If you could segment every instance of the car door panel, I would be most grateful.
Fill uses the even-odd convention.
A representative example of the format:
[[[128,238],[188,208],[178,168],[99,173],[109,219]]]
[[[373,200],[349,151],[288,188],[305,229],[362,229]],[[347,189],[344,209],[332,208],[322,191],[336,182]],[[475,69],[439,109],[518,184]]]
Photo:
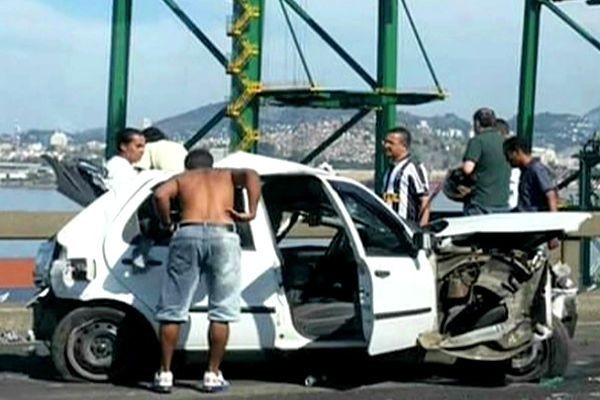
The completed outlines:
[[[348,223],[354,248],[360,261],[359,274],[360,298],[363,321],[363,330],[368,341],[368,353],[373,355],[405,349],[416,345],[418,334],[433,329],[436,313],[435,280],[433,268],[423,250],[415,253],[411,243],[396,231],[405,228],[400,222],[394,221],[384,203],[375,198],[374,194],[356,184],[345,181],[334,182],[330,186],[332,194]],[[398,244],[384,243],[377,248],[375,238],[385,238],[389,241],[398,239]],[[357,225],[363,223],[363,232],[359,233]]]
[[[133,298],[133,303],[142,303],[147,309],[155,310],[158,304],[169,253],[168,240],[151,241],[143,237],[140,231],[136,213],[141,204],[148,199],[151,194],[150,188],[146,188],[125,204],[123,208],[112,222],[107,232],[103,248],[104,257],[111,274],[128,289]],[[278,286],[278,279],[272,267],[277,264],[276,255],[273,251],[263,207],[259,207],[256,218],[250,224],[250,230],[255,248],[243,249],[241,265],[242,271],[242,281],[241,318],[230,338],[230,348],[244,348],[273,347],[274,311]],[[206,338],[208,302],[204,279],[201,279],[190,310],[190,323],[184,324],[180,343],[181,347],[192,349],[205,350],[208,346]]]

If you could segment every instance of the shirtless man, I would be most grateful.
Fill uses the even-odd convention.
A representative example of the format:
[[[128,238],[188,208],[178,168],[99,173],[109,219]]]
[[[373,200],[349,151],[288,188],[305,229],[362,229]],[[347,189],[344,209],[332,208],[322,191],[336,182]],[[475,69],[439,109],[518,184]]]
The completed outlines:
[[[171,391],[173,378],[170,368],[173,352],[178,342],[181,324],[188,321],[188,313],[201,273],[207,278],[209,308],[208,313],[209,325],[208,338],[209,342],[208,367],[203,380],[203,390],[209,392],[225,390],[229,385],[219,369],[224,355],[229,335],[229,323],[239,319],[240,309],[240,271],[241,253],[240,240],[235,230],[235,222],[246,222],[254,219],[261,192],[259,175],[253,170],[212,169],[213,159],[208,150],[198,149],[190,152],[185,159],[186,172],[177,175],[156,189],[154,193],[155,204],[163,229],[176,230],[170,215],[171,199],[177,199],[180,205],[182,219],[170,242],[169,260],[156,316],[160,324],[160,338],[162,354],[160,371],[155,374],[154,389],[165,394]],[[249,203],[249,210],[244,212],[234,210],[234,195],[236,187],[246,187]]]

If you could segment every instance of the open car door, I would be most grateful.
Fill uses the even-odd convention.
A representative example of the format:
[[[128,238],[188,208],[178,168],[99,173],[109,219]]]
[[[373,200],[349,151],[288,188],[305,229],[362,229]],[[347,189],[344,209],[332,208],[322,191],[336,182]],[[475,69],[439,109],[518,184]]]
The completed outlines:
[[[364,333],[367,340],[369,354],[374,355],[396,351],[416,346],[418,335],[435,328],[436,305],[435,276],[433,268],[423,250],[415,249],[405,227],[373,193],[361,186],[346,180],[336,180],[328,179],[328,185],[332,190],[344,217],[348,220],[357,257],[360,261],[359,270],[360,300]]]

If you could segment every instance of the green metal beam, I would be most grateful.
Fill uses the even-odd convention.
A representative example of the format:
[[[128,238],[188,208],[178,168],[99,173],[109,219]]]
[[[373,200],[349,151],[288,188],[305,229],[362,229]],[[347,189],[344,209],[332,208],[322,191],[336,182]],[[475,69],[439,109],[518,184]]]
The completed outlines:
[[[308,64],[304,55],[288,12],[284,3],[283,0],[279,0],[280,6],[294,43],[297,52],[301,61],[304,70],[308,80],[311,87],[315,87],[315,84],[309,69]]]
[[[524,24],[521,63],[519,102],[517,120],[517,135],[531,148],[533,140],[535,104],[537,73],[541,11],[541,4],[539,0],[525,0]]]
[[[243,98],[246,94],[251,92],[250,85],[260,86],[261,78],[262,46],[264,15],[264,0],[233,0],[233,23],[244,20],[244,16],[250,15],[246,6],[258,11],[258,15],[250,17],[246,24],[242,24],[244,30],[239,34],[232,32],[232,50],[231,63],[243,56],[245,46],[250,45],[255,52],[241,68],[239,72],[232,72],[231,101],[230,106]],[[239,111],[239,115],[231,115],[231,129],[230,150],[237,150],[241,147],[252,152],[256,152],[256,141],[252,142],[250,148],[245,148],[244,140],[258,131],[259,121],[259,95],[252,95],[251,100]]]
[[[226,115],[227,106],[224,106],[215,113],[197,132],[194,136],[187,140],[184,145],[186,149],[190,149],[207,134],[209,133],[211,129],[217,125]]]
[[[373,77],[345,50],[336,42],[334,38],[330,35],[307,13],[304,10],[295,0],[284,0],[299,17],[306,22],[306,24],[310,27],[346,62],[370,87],[375,88],[377,87],[377,83]]]
[[[378,19],[378,46],[377,61],[378,59],[377,72],[378,89],[380,93],[392,92],[396,92],[397,83],[398,33],[398,0],[379,0]],[[382,145],[382,143],[389,130],[395,126],[396,122],[396,108],[395,104],[389,104],[382,107],[376,114],[375,166],[375,189],[377,193],[381,193],[382,189],[384,173],[388,164]]]
[[[581,211],[588,211],[592,210],[591,195],[593,192],[591,182],[591,171],[594,165],[586,156],[585,148],[580,154],[580,163],[579,196],[580,202],[579,206]],[[590,272],[591,260],[591,241],[587,238],[583,238],[580,243],[580,260],[581,282],[585,287],[591,285],[592,281]]]
[[[540,2],[551,10],[557,16],[574,30],[582,37],[591,44],[598,50],[600,50],[600,41],[591,34],[557,6],[551,2],[547,0],[539,0]]]
[[[406,0],[402,0],[401,2],[406,15],[420,50],[428,68],[430,74],[439,93],[443,93],[444,92],[438,79],[434,69],[432,63],[426,50],[413,18],[407,3]]]
[[[228,62],[227,58],[222,53],[213,43],[187,15],[174,0],[162,0],[180,20],[208,50],[224,68],[227,68]]]
[[[107,123],[106,128],[106,146],[105,155],[107,159],[117,153],[117,134],[126,127],[127,107],[128,77],[131,18],[132,12],[132,0],[113,0],[113,8],[111,46],[109,79]]]
[[[307,164],[312,161],[351,128],[369,113],[372,110],[364,109],[360,110],[354,115],[331,135],[320,144],[320,145],[301,160],[301,164]]]
[[[445,99],[444,93],[437,92],[368,92],[337,90],[326,90],[310,88],[293,88],[291,89],[266,89],[261,92],[260,96],[265,99],[269,105],[276,106],[288,106],[322,108],[339,109],[378,108],[390,105],[417,105],[439,100]]]

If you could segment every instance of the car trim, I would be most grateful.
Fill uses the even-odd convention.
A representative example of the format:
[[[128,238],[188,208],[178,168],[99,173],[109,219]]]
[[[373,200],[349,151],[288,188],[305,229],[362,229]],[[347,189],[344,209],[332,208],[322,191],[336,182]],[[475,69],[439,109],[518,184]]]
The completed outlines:
[[[261,314],[272,314],[276,312],[275,307],[257,306],[249,306],[247,307],[242,307],[241,310],[242,313]],[[192,306],[189,310],[190,312],[203,313],[208,313],[208,306]]]
[[[428,313],[432,310],[429,306],[428,308],[423,308],[401,311],[395,312],[391,312],[375,314],[375,320],[379,320],[411,316]]]

